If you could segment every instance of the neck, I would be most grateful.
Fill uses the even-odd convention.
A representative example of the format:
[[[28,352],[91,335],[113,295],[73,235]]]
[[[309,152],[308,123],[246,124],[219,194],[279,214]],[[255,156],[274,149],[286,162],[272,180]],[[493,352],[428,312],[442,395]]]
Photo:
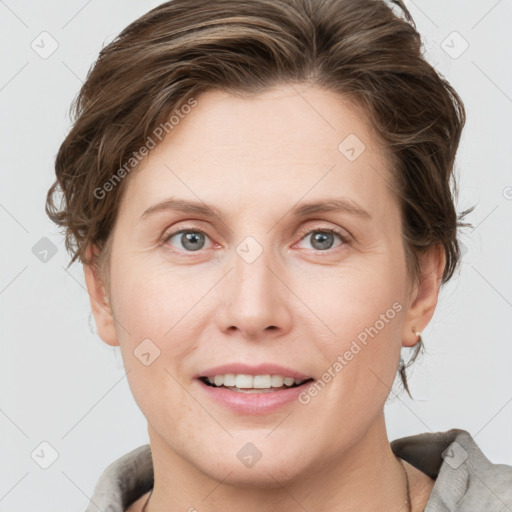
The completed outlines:
[[[153,512],[164,510],[170,512],[204,510],[211,512],[221,512],[238,508],[247,512],[270,512],[276,510],[291,512],[300,509],[330,512],[348,512],[394,510],[406,512],[408,508],[405,502],[407,494],[406,478],[402,466],[391,450],[382,413],[358,441],[341,453],[329,453],[300,474],[296,474],[291,470],[288,477],[277,479],[268,470],[266,479],[244,482],[232,478],[235,468],[214,475],[215,468],[210,465],[200,470],[175,452],[155,431],[149,428],[154,470],[154,488],[146,511]]]

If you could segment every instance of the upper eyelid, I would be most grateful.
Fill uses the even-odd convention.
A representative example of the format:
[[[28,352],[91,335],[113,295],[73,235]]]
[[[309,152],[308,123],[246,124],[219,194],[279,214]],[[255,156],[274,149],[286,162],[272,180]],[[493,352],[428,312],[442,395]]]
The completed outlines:
[[[340,234],[346,234],[347,237],[352,237],[351,233],[345,228],[338,226],[333,227],[332,225],[312,225],[310,226],[303,226],[295,230],[296,233],[306,233],[317,230],[317,231],[326,230],[337,230],[343,232]],[[201,232],[208,235],[207,228],[199,227],[190,225],[186,225],[181,227],[173,227],[166,229],[163,233],[162,238],[166,238],[171,235],[175,235],[181,232],[186,231],[196,231]],[[307,222],[329,222],[324,220],[315,220],[313,219]]]
[[[324,231],[329,232],[333,232],[344,238],[348,239],[352,237],[350,233],[345,229],[338,226],[334,227],[330,226],[314,225],[315,226],[304,227],[300,228],[297,233],[306,235],[316,231],[320,232]]]

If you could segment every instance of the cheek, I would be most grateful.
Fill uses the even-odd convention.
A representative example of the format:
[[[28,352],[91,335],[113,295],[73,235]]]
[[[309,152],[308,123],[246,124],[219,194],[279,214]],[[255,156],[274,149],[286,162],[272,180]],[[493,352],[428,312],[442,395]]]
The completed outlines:
[[[122,326],[116,326],[122,356],[132,394],[139,407],[150,423],[163,429],[175,429],[179,427],[169,422],[170,411],[182,410],[183,424],[192,412],[197,415],[197,408],[182,388],[184,377],[182,362],[187,360],[188,354],[195,349],[194,343],[197,338],[186,334],[185,329],[193,315],[187,312],[191,309],[190,301],[198,298],[187,296],[186,287],[182,285],[179,279],[166,277],[156,269],[141,268],[127,263],[124,268],[118,267],[118,273],[112,287],[115,293],[114,312],[115,318]],[[127,273],[129,267],[131,272]]]
[[[384,400],[392,385],[396,375],[396,367],[402,342],[401,337],[405,312],[405,274],[400,266],[390,257],[373,257],[373,263],[362,267],[345,268],[343,274],[337,276],[321,294],[314,294],[313,304],[321,319],[330,329],[322,329],[326,334],[321,337],[315,335],[317,354],[321,354],[325,372],[324,377],[332,383],[331,390],[334,395],[355,398],[354,405],[374,400]]]
[[[196,351],[206,323],[210,322],[216,308],[207,295],[218,279],[217,275],[209,275],[192,272],[190,266],[186,271],[172,269],[162,263],[152,264],[135,261],[125,261],[118,264],[112,282],[115,299],[114,313],[117,321],[124,327],[116,327],[122,355],[133,395],[145,414],[152,410],[159,415],[158,404],[150,404],[160,395],[162,401],[175,404],[185,410],[184,394],[175,380],[185,385],[190,377],[189,357]]]
[[[113,272],[112,285],[115,296],[115,311],[116,319],[125,326],[130,333],[130,343],[136,343],[139,336],[162,338],[176,323],[184,313],[183,309],[189,301],[187,287],[177,275],[159,265],[146,265],[142,262],[129,260],[121,262],[116,266],[116,273]],[[122,337],[126,338],[126,331]]]
[[[374,325],[380,333],[400,330],[401,317],[400,312],[405,309],[404,300],[404,276],[399,267],[379,256],[368,258],[366,263],[346,266],[332,273],[323,280],[319,280],[317,276],[302,278],[301,289],[302,297],[307,297],[308,305],[325,323],[327,333],[331,333],[331,339],[337,342],[351,340],[359,335],[362,342],[369,328],[375,334]]]

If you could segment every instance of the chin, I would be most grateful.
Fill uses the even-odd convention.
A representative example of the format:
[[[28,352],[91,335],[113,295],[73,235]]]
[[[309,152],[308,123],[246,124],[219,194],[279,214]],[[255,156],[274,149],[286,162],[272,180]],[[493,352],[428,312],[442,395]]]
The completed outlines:
[[[266,429],[261,435],[254,434],[249,436],[244,435],[242,442],[232,439],[222,447],[218,445],[215,451],[209,453],[207,457],[198,459],[198,455],[201,451],[197,446],[189,460],[199,471],[208,477],[236,487],[255,488],[280,488],[286,483],[306,477],[308,472],[308,465],[304,455],[298,459],[297,454],[305,451],[296,445],[288,444],[284,447],[282,441],[273,442],[263,439],[269,434]],[[203,450],[207,451],[209,446],[204,446]],[[254,441],[247,441],[248,437]],[[306,441],[302,446],[307,445]]]
[[[211,467],[208,473],[209,477],[229,485],[240,488],[261,489],[281,489],[283,485],[289,484],[293,480],[299,479],[303,472],[295,465],[293,459],[288,462],[280,461],[276,463],[276,461],[263,464],[262,460],[251,468],[240,467],[240,465],[226,462],[214,473],[211,472]]]

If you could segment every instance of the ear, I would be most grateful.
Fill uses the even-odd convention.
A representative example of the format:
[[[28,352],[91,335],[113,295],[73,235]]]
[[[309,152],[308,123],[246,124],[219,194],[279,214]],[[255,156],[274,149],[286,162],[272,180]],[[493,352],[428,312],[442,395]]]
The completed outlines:
[[[105,286],[95,266],[84,264],[84,271],[85,279],[90,299],[91,307],[95,320],[97,332],[101,339],[109,345],[114,346],[119,345],[115,328],[115,323]],[[86,249],[87,259],[96,258],[99,251],[96,245],[91,244]]]
[[[418,338],[415,332],[421,332],[429,323],[434,313],[437,303],[441,280],[446,262],[446,258],[442,244],[436,244],[428,249],[420,258],[420,273],[419,282],[415,283],[412,289],[411,296],[411,301],[404,325],[402,336],[402,345],[410,347],[417,343]]]

